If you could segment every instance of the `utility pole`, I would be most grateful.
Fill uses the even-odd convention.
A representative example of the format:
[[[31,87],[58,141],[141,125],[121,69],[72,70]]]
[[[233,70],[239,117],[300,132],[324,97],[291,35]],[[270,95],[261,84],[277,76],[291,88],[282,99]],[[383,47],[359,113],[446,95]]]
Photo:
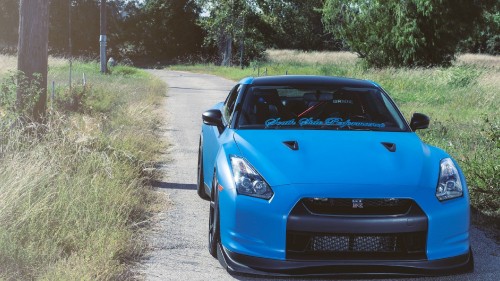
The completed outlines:
[[[106,49],[107,40],[106,31],[106,0],[101,0],[100,13],[100,69],[101,73],[107,73]]]
[[[33,109],[33,117],[35,122],[42,122],[46,113],[47,89],[48,55],[49,8],[49,0],[20,0],[18,55],[18,70],[24,74],[29,84],[34,84],[38,86],[40,90],[39,95]],[[20,87],[17,92],[16,106],[19,110],[23,110],[25,105],[25,97],[30,94],[26,87]]]

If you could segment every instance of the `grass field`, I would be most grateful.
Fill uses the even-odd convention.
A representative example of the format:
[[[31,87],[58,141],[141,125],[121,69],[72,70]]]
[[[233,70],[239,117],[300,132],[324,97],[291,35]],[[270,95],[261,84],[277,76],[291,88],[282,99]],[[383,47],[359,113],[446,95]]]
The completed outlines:
[[[40,125],[13,123],[15,117],[10,110],[9,97],[15,94],[6,69],[15,67],[14,58],[0,56],[0,87],[0,215],[0,280],[120,280],[133,278],[127,270],[127,263],[137,258],[145,250],[140,235],[141,225],[147,224],[149,208],[155,203],[147,180],[153,176],[147,172],[153,166],[162,144],[157,135],[160,119],[155,110],[165,93],[164,83],[142,71],[128,67],[116,67],[111,75],[100,75],[96,63],[74,62],[73,91],[68,90],[68,62],[58,59],[50,59],[49,81],[56,81],[55,98],[46,125]],[[84,72],[87,80],[86,86],[81,85]]]
[[[375,81],[389,92],[408,120],[413,112],[420,112],[431,116],[430,129],[418,131],[423,140],[432,145],[438,146],[446,150],[458,161],[465,173],[470,188],[472,205],[483,214],[498,222],[500,218],[500,101],[499,93],[500,85],[500,57],[468,54],[459,56],[453,66],[448,68],[405,69],[369,69],[354,54],[342,52],[304,52],[289,50],[269,50],[267,62],[255,62],[243,70],[237,67],[220,67],[212,65],[194,65],[172,66],[171,69],[209,73],[237,80],[247,76],[297,74],[325,75],[361,78]]]

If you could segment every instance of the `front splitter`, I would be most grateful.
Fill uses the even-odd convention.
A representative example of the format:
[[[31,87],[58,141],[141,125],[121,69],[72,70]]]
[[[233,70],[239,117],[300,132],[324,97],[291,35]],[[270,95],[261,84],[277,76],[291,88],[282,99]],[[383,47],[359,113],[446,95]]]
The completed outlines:
[[[323,260],[279,260],[262,258],[239,254],[228,250],[219,244],[218,249],[218,257],[221,264],[226,268],[229,273],[272,276],[357,276],[361,275],[402,276],[439,276],[465,273],[474,271],[474,263],[471,248],[466,254],[449,258],[436,260]]]

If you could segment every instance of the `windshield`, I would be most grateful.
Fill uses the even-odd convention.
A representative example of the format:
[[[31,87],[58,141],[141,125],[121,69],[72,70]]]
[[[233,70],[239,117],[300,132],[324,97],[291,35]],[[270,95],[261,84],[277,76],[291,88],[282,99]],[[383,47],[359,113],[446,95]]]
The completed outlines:
[[[331,89],[325,88],[271,87],[254,86],[247,89],[237,124],[238,128],[283,129],[320,129],[353,130],[396,131],[407,131],[407,127],[394,105],[385,94],[376,88],[358,88],[346,87]]]

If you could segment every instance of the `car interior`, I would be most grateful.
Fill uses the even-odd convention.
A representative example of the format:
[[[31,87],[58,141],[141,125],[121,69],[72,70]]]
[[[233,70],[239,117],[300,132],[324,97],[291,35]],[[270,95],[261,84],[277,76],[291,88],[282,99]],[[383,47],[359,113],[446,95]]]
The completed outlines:
[[[269,119],[279,118],[283,121],[293,119],[310,118],[324,120],[331,118],[339,118],[356,122],[370,122],[385,123],[392,126],[398,126],[379,94],[373,94],[371,89],[360,89],[342,88],[334,90],[302,90],[286,88],[258,88],[256,87],[249,92],[243,104],[239,125],[262,125]]]

